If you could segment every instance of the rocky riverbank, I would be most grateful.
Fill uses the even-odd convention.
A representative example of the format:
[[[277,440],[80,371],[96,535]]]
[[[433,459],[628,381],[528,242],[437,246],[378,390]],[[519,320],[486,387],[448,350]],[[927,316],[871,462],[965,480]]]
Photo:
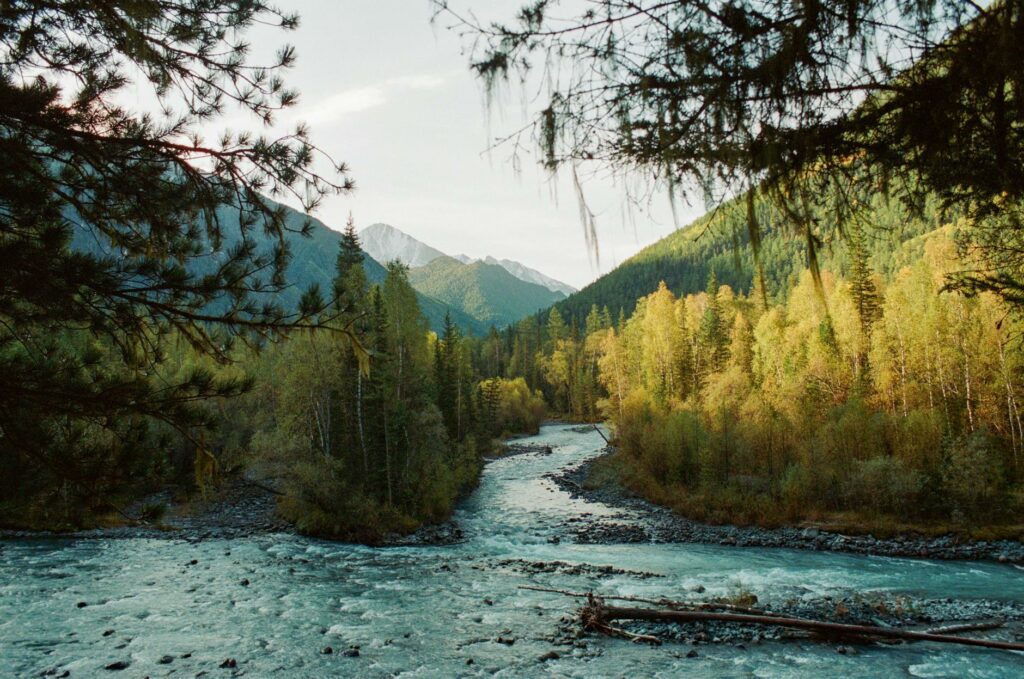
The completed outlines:
[[[639,521],[622,521],[605,517],[588,516],[564,526],[577,542],[597,544],[611,543],[686,542],[756,547],[792,548],[890,556],[941,559],[991,560],[1005,563],[1024,564],[1024,543],[1009,540],[987,541],[965,541],[952,535],[933,537],[903,535],[884,539],[869,535],[845,535],[814,528],[765,528],[750,526],[710,525],[688,519],[633,495],[617,484],[606,484],[598,488],[588,488],[586,482],[593,468],[603,457],[598,457],[571,468],[550,474],[549,478],[562,489],[574,496],[624,509],[643,518]]]
[[[271,533],[294,532],[294,528],[278,516],[276,510],[277,491],[266,481],[254,481],[240,474],[227,477],[207,498],[195,497],[185,501],[176,500],[178,494],[175,488],[167,488],[144,497],[123,510],[123,525],[67,532],[0,530],[0,538],[97,538],[108,539],[131,538],[175,538],[193,541],[207,539],[236,539]],[[147,519],[146,514],[158,511],[160,515]]]
[[[297,533],[295,527],[279,516],[276,510],[278,492],[271,481],[250,479],[244,473],[230,476],[222,480],[221,484],[207,499],[193,498],[183,502],[176,499],[180,493],[172,487],[147,495],[123,510],[124,515],[116,518],[118,525],[75,531],[0,530],[0,538],[74,538],[78,539],[173,538],[195,541],[207,539],[238,539],[264,534]],[[462,530],[453,520],[437,524],[426,525],[411,533],[386,535],[378,546],[419,546],[456,544],[466,539]],[[511,438],[498,454],[487,460],[530,454],[551,455],[551,446],[516,442]],[[160,508],[162,515],[157,519],[145,520],[147,508]]]

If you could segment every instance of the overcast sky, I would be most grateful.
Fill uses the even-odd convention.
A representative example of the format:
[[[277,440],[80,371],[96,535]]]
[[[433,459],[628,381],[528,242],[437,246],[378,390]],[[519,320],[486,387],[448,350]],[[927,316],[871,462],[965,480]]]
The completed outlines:
[[[300,91],[300,102],[281,122],[298,118],[310,124],[314,142],[349,165],[358,188],[354,195],[330,197],[315,215],[334,228],[342,228],[350,210],[359,227],[384,221],[447,253],[512,258],[579,288],[674,228],[667,198],[658,196],[649,214],[629,213],[621,190],[611,182],[588,177],[583,181],[588,201],[598,218],[600,270],[588,255],[572,184],[566,172],[553,185],[530,157],[525,157],[518,175],[509,160],[510,148],[485,152],[491,140],[521,126],[541,102],[524,103],[518,89],[488,117],[481,88],[469,71],[460,38],[441,22],[432,25],[428,0],[280,0],[280,7],[300,12],[300,28],[289,33],[260,30],[250,34],[259,54],[287,42],[297,47],[297,64],[286,75],[287,82]],[[512,12],[520,4],[517,0],[457,0],[485,16]],[[704,210],[680,208],[681,224]]]

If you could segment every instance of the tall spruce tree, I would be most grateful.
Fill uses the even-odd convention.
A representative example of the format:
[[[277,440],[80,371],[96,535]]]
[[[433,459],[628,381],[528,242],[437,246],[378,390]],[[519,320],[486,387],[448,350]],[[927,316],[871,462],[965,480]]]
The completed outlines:
[[[438,339],[435,349],[435,378],[437,386],[437,404],[442,414],[450,437],[458,441],[461,433],[460,411],[461,399],[459,369],[461,333],[451,317],[450,313],[446,313],[441,336]]]
[[[881,302],[877,287],[874,281],[864,234],[860,227],[851,228],[847,237],[848,249],[851,257],[850,278],[851,291],[857,307],[857,311],[862,331],[864,337],[869,337],[872,324],[881,316]]]
[[[714,372],[722,369],[728,356],[728,335],[719,298],[719,287],[716,274],[713,269],[709,275],[706,294],[707,298],[707,304],[701,320],[699,331],[699,339],[702,350],[705,356],[703,373]]]

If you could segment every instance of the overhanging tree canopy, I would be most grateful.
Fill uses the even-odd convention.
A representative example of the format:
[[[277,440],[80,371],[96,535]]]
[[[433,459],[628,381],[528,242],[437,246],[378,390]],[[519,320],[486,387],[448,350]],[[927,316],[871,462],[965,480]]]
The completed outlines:
[[[535,121],[512,138],[532,133],[548,168],[597,162],[617,170],[640,170],[677,193],[697,186],[712,202],[753,189],[769,191],[807,238],[812,257],[816,242],[809,204],[825,193],[847,197],[832,210],[840,223],[858,209],[857,191],[889,190],[913,200],[926,191],[938,194],[949,206],[983,220],[1000,211],[999,202],[1024,198],[1024,2],[1007,0],[986,6],[969,0],[845,0],[837,3],[812,0],[536,0],[526,4],[506,23],[481,23],[456,0],[435,0],[439,17],[448,17],[472,45],[472,69],[489,88],[535,71],[543,72],[545,105]],[[1010,279],[997,280],[1002,264],[996,256],[964,282],[1009,293]],[[749,226],[755,249],[759,228],[750,209]],[[1024,288],[1017,270],[1017,293]]]
[[[331,161],[329,175],[318,174],[313,163],[320,154],[302,126],[278,139],[243,131],[207,141],[200,132],[232,106],[252,114],[258,125],[297,100],[280,75],[294,61],[294,50],[285,46],[269,65],[252,64],[244,33],[256,23],[292,29],[298,20],[261,0],[13,0],[0,4],[0,294],[0,448],[30,453],[46,447],[53,418],[112,429],[131,416],[151,416],[182,428],[195,421],[194,402],[205,397],[236,392],[244,384],[218,381],[202,371],[169,385],[154,379],[164,336],[173,332],[207,355],[226,359],[232,337],[254,338],[297,327],[315,327],[319,312],[330,307],[311,289],[299,310],[281,308],[272,296],[286,284],[283,274],[287,261],[285,210],[262,195],[292,195],[311,211],[327,193],[349,191],[353,185],[344,166]],[[149,114],[122,106],[127,87],[150,84],[163,112]],[[277,246],[260,252],[254,236],[260,232]]]

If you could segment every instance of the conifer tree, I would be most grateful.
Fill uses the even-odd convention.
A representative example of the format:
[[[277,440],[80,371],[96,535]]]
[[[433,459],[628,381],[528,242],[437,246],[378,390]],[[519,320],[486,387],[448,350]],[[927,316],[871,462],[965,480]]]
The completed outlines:
[[[446,313],[442,333],[436,345],[435,362],[435,378],[437,385],[437,404],[442,414],[450,437],[454,440],[460,440],[462,432],[461,422],[462,394],[460,381],[461,357],[461,333],[451,318],[450,313]]]
[[[596,304],[593,304],[589,313],[585,321],[585,333],[588,337],[596,332],[607,329],[609,326],[606,322],[604,316]]]
[[[556,347],[559,341],[566,338],[568,333],[568,328],[562,316],[556,307],[552,307],[547,320],[545,328],[547,337],[546,344],[547,349],[551,351]]]
[[[859,228],[851,228],[848,233],[846,239],[851,259],[850,281],[851,291],[854,298],[863,335],[866,338],[870,336],[871,327],[881,314],[881,306],[880,297],[874,281],[863,231]]]
[[[719,297],[719,287],[714,269],[709,275],[706,293],[707,297],[707,305],[700,324],[699,335],[701,347],[707,358],[705,362],[707,372],[715,372],[721,370],[724,366],[727,355],[727,344],[728,340]]]
[[[364,255],[351,213],[348,219],[339,244],[339,250],[336,263],[335,291],[335,302],[338,309],[351,312],[362,303],[367,293],[367,283],[364,265]]]

